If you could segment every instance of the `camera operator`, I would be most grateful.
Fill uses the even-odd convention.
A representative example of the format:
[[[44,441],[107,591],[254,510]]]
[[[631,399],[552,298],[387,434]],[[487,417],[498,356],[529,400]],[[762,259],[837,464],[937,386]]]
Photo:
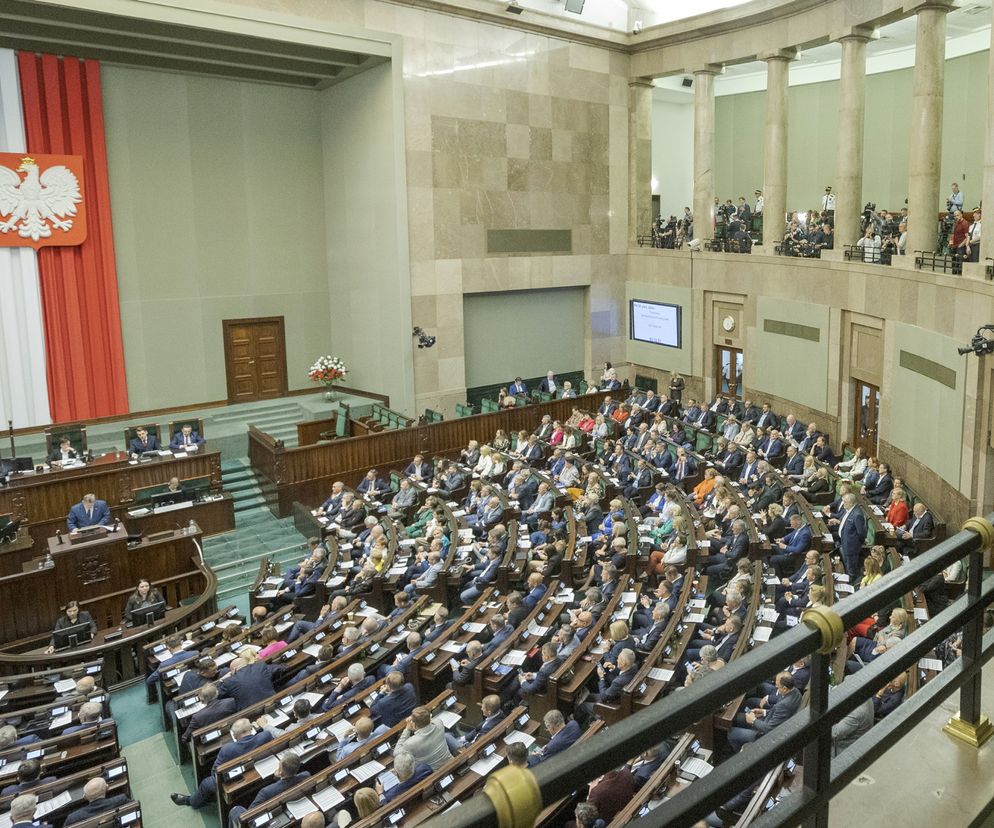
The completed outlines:
[[[657,248],[661,248],[662,219],[661,215],[652,220],[651,231],[652,247]]]
[[[730,252],[735,252],[743,254],[751,254],[752,240],[748,232],[747,224],[738,216],[729,226],[731,235]]]
[[[797,220],[792,218],[788,225],[782,241],[782,254],[788,256],[799,256],[801,253],[801,246],[806,242],[806,238]]]
[[[968,233],[968,260],[971,262],[979,262],[981,239],[981,207],[976,207],[973,211],[973,221],[970,225]]]
[[[671,215],[666,223],[663,227],[660,234],[660,247],[667,249],[673,249],[675,245],[676,231],[677,220],[675,216]]]
[[[949,250],[954,260],[952,273],[956,276],[962,272],[962,262],[970,256],[969,240],[969,232],[970,226],[960,209],[956,209],[953,214],[954,218],[951,236],[949,243]]]
[[[956,182],[952,182],[951,187],[951,193],[947,200],[947,210],[950,212],[955,212],[955,210],[963,211],[964,200],[964,196]]]
[[[873,226],[867,226],[864,232],[864,236],[857,242],[856,246],[862,250],[863,261],[867,263],[878,263],[880,259],[881,241],[879,236],[875,234]]]
[[[880,218],[876,215],[876,203],[869,202],[864,206],[861,218],[861,233],[865,234],[868,227],[873,227],[876,232],[878,219]]]
[[[714,240],[724,240],[727,236],[728,215],[725,206],[721,204],[719,199],[715,197],[715,217]]]

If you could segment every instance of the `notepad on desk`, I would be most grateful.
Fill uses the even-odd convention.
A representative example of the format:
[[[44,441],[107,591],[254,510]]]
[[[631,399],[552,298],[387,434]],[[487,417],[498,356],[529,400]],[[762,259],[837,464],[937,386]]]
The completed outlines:
[[[477,761],[470,766],[470,770],[480,776],[486,776],[501,763],[504,757],[500,753],[495,753],[487,757],[481,759]]]
[[[276,774],[280,761],[278,757],[274,755],[270,755],[263,758],[255,763],[254,768],[258,774],[262,779],[267,779]]]
[[[441,650],[452,653],[461,653],[464,647],[465,646],[455,641],[445,641],[440,647]]]
[[[768,642],[771,636],[773,629],[771,626],[757,626],[753,632],[753,640],[759,642]]]
[[[649,672],[649,678],[658,681],[668,682],[674,676],[674,671],[672,670],[661,668],[652,668]]]
[[[511,650],[503,657],[502,662],[507,665],[516,666],[523,664],[527,654],[525,651],[517,650]]]
[[[322,812],[326,813],[333,808],[337,807],[345,798],[334,786],[329,786],[311,795],[314,802]]]
[[[523,743],[527,749],[536,742],[535,737],[526,733],[516,730],[511,730],[505,735],[504,740],[505,744],[508,745],[518,742]]]
[[[372,760],[351,770],[350,774],[360,783],[364,782],[376,776],[386,770],[382,764],[375,760]]]
[[[56,796],[38,803],[34,814],[35,818],[40,818],[73,801],[72,796],[68,791],[63,791]]]
[[[475,633],[481,632],[485,629],[485,625],[483,623],[475,622],[468,622],[462,625],[465,631]]]
[[[339,743],[350,737],[353,731],[353,727],[348,720],[337,720],[326,727],[326,731],[329,735],[334,736]]]
[[[55,682],[53,686],[56,692],[61,694],[75,689],[76,683],[74,679],[64,679]],[[7,689],[0,691],[0,700],[9,692]]]
[[[277,589],[270,589],[266,590],[260,590],[257,594],[257,598],[267,599],[276,597],[277,593]]]
[[[432,718],[442,724],[445,729],[450,729],[462,719],[461,715],[451,710],[444,710],[435,714]]]
[[[286,803],[286,810],[296,819],[301,820],[309,814],[319,810],[319,806],[308,798],[303,796],[303,798],[292,800]]]

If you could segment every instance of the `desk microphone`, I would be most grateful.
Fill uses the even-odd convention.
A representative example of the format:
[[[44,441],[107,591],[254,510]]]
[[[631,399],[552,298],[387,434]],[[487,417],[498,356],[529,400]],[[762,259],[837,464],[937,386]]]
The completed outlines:
[[[60,545],[64,542],[63,540],[62,533],[61,529],[57,529],[56,534],[57,540]]]

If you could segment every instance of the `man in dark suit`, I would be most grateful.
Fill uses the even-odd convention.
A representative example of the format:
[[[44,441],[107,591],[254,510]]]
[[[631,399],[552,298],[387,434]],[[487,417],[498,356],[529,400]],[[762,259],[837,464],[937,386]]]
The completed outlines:
[[[889,465],[885,463],[880,463],[878,467],[878,477],[875,484],[871,487],[866,486],[862,487],[862,492],[872,504],[881,506],[886,504],[894,485],[893,478]]]
[[[279,795],[310,777],[310,772],[300,770],[301,765],[300,756],[290,751],[286,751],[281,756],[276,772],[277,781],[267,785],[260,789],[248,807],[236,806],[231,809],[228,821],[230,828],[238,828],[240,815],[246,811],[250,810]]]
[[[764,403],[762,407],[762,411],[756,423],[757,427],[768,428],[778,426],[778,419],[768,403]]]
[[[748,554],[749,548],[749,539],[746,529],[745,521],[736,518],[731,524],[731,534],[722,538],[717,552],[709,555],[705,560],[708,565],[705,570],[709,578],[719,578],[728,570],[732,568],[737,560]]]
[[[898,546],[902,553],[912,556],[916,553],[916,542],[934,537],[935,529],[933,518],[923,502],[919,501],[914,504],[911,515],[903,528],[897,530]]]
[[[384,691],[373,703],[370,708],[370,715],[380,723],[392,728],[410,715],[417,703],[417,698],[413,687],[410,683],[405,683],[403,674],[395,671],[388,674],[385,681]]]
[[[67,525],[69,530],[74,532],[86,527],[111,524],[112,520],[110,509],[105,501],[97,499],[95,494],[89,493],[83,496],[82,501],[72,507],[67,517]]]
[[[738,752],[744,744],[754,741],[786,721],[798,711],[801,700],[801,693],[795,686],[794,678],[790,673],[784,672],[778,675],[775,682],[779,699],[771,709],[752,709],[745,712],[744,723],[746,727],[732,727],[728,734],[728,743],[734,752]]]
[[[69,826],[86,820],[119,807],[130,801],[130,797],[123,793],[107,797],[108,783],[101,777],[96,777],[87,781],[83,789],[87,804],[70,812],[66,818],[64,825]]]
[[[456,736],[451,733],[446,732],[446,741],[451,753],[455,756],[465,747],[489,732],[501,722],[503,718],[501,708],[501,697],[495,694],[491,694],[484,697],[479,704],[483,720],[474,728],[468,731],[461,737]]]
[[[668,625],[670,612],[668,604],[660,600],[654,604],[651,615],[652,624],[648,627],[633,630],[632,633],[635,638],[638,650],[645,652],[651,651],[658,642]]]
[[[265,662],[247,664],[244,659],[236,658],[231,662],[229,674],[219,686],[219,697],[234,699],[237,710],[243,710],[275,693],[274,678],[278,668]]]
[[[467,645],[462,658],[459,659],[458,666],[453,668],[453,685],[464,686],[471,682],[476,664],[483,659],[483,646],[481,642],[477,640],[471,640]]]
[[[59,446],[53,450],[49,458],[50,462],[64,464],[76,462],[80,458],[78,453],[72,446],[69,437],[63,437],[60,441]]]
[[[682,445],[677,451],[677,456],[672,468],[672,475],[674,479],[679,482],[695,474],[697,470],[696,463],[694,459],[688,455],[685,448]]]
[[[551,737],[544,747],[536,751],[529,757],[528,766],[532,767],[568,748],[578,740],[581,734],[580,725],[573,719],[567,724],[561,711],[554,709],[547,712],[543,718],[543,722]]]
[[[779,578],[784,578],[784,572],[792,569],[803,554],[810,549],[812,541],[811,528],[804,524],[803,519],[798,513],[791,516],[791,531],[781,540],[775,542],[778,552],[770,557],[770,562]]]
[[[492,634],[491,640],[484,645],[482,654],[485,659],[488,656],[509,638],[514,633],[514,627],[507,622],[504,616],[498,613],[493,616],[488,624]]]
[[[210,774],[201,781],[196,791],[191,795],[173,793],[169,796],[176,805],[187,806],[197,809],[205,806],[215,797],[217,786],[215,774],[218,767],[249,752],[273,739],[275,734],[265,729],[256,732],[251,722],[246,718],[239,718],[232,724],[230,733],[232,741],[221,746]]]
[[[804,456],[792,445],[788,445],[786,449],[786,457],[783,469],[784,474],[790,476],[798,476],[802,474],[804,466]]]
[[[321,712],[327,712],[337,705],[340,705],[362,692],[374,684],[376,680],[375,675],[366,675],[365,669],[361,663],[356,662],[349,666],[345,677],[340,680],[332,691],[321,704]]]
[[[716,415],[710,408],[705,408],[700,413],[696,420],[693,424],[699,428],[708,431],[713,431],[717,422]]]
[[[135,434],[136,436],[131,439],[129,449],[132,456],[137,457],[147,453],[155,452],[159,451],[161,447],[158,438],[153,435],[149,435],[147,430],[143,427],[137,427]]]
[[[527,394],[528,390],[526,385],[519,375],[509,387],[509,393],[513,395],[518,395]]]
[[[701,649],[709,644],[715,647],[717,657],[727,663],[730,659],[741,633],[743,623],[740,615],[730,615],[723,624],[710,631],[703,631],[700,639],[691,640],[689,648],[685,652],[685,658],[677,671],[679,677],[678,685],[682,683],[685,676],[686,662],[699,662],[701,655]]]
[[[577,717],[588,723],[593,715],[594,706],[596,702],[617,703],[621,699],[624,689],[636,676],[638,669],[635,652],[631,649],[626,648],[621,651],[617,658],[616,668],[612,670],[598,664],[597,668],[598,682],[598,692],[590,694],[577,708]]]
[[[516,695],[515,704],[520,703],[522,698],[532,695],[545,694],[550,676],[557,670],[561,663],[557,653],[557,646],[551,642],[547,642],[541,649],[542,664],[537,672],[525,672],[520,675],[520,685],[516,679],[512,684],[513,691],[509,691],[508,695]]]
[[[597,413],[605,416],[606,417],[611,415],[617,409],[617,403],[609,396],[605,396],[603,402],[598,408]]]
[[[423,762],[416,762],[415,758],[406,750],[398,749],[394,754],[393,771],[398,780],[397,784],[385,790],[378,780],[374,788],[379,795],[381,804],[386,804],[401,795],[421,781],[431,775],[432,771],[431,767]]]
[[[755,481],[758,476],[758,456],[754,450],[748,449],[745,460],[738,479],[740,484],[745,485]]]
[[[554,372],[550,370],[548,371],[546,377],[539,383],[539,390],[543,392],[554,396],[561,387],[557,382]]]
[[[38,805],[38,796],[27,792],[15,798],[10,805],[10,815],[11,828],[52,828],[48,823],[41,823],[34,820],[35,811]]]
[[[379,499],[389,491],[390,487],[386,480],[379,478],[375,469],[370,469],[364,478],[357,486],[357,491],[370,499]]]
[[[849,493],[843,497],[843,512],[838,522],[837,531],[839,542],[846,571],[854,583],[860,576],[861,568],[861,554],[866,535],[866,520],[861,510],[857,505],[855,494]]]
[[[644,753],[626,766],[633,776],[636,791],[641,790],[666,759],[672,751],[673,747],[669,742],[663,742],[661,745]]]
[[[431,464],[425,462],[423,455],[419,454],[413,458],[411,463],[405,468],[404,473],[406,476],[414,478],[419,481],[425,482],[431,479],[432,475],[432,469]]]
[[[212,683],[200,687],[197,694],[200,702],[205,706],[189,717],[188,723],[182,735],[183,741],[189,742],[192,738],[194,732],[208,725],[232,715],[237,711],[235,700],[230,698],[218,699],[218,686]],[[177,720],[177,727],[181,726],[181,721]]]
[[[181,430],[175,434],[170,442],[170,448],[175,451],[197,451],[205,442],[203,438],[193,429],[191,425],[187,424],[182,426]]]
[[[41,764],[36,758],[27,760],[22,760],[17,769],[17,782],[6,786],[0,792],[0,797],[16,796],[28,792],[34,788],[57,781],[55,776],[41,777]]]

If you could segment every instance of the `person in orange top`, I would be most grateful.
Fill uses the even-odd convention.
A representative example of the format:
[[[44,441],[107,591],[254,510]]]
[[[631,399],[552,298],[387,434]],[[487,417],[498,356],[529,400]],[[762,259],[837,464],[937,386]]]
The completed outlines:
[[[896,528],[904,526],[908,519],[909,515],[909,511],[903,490],[895,487],[892,491],[891,497],[891,501],[886,514],[886,522]]]
[[[693,491],[695,504],[699,507],[702,506],[705,499],[715,487],[716,483],[717,472],[713,467],[705,468],[704,477],[701,482],[694,487]]]
[[[618,423],[623,423],[630,415],[630,410],[628,406],[622,403],[615,411],[611,413],[611,417]]]

